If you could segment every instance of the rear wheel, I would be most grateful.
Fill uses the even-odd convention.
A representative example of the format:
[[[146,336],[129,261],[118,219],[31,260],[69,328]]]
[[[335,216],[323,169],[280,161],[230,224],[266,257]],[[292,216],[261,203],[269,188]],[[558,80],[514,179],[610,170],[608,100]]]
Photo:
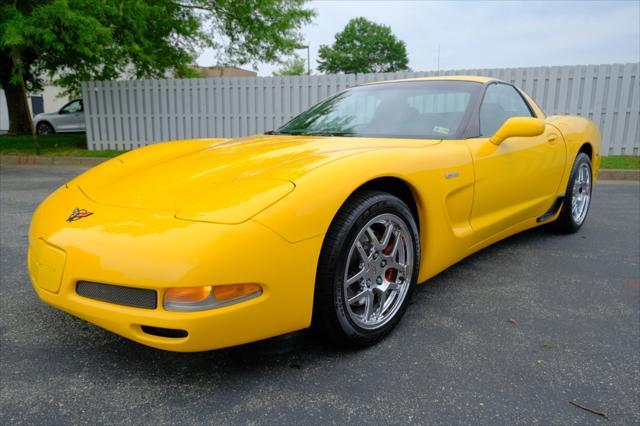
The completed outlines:
[[[412,214],[404,202],[388,193],[373,191],[364,191],[351,197],[337,214],[329,229],[322,249],[316,281],[316,291],[314,303],[314,325],[337,343],[357,347],[369,346],[380,340],[398,323],[405,311],[417,277],[420,253],[417,226]]]
[[[572,233],[577,232],[585,222],[590,205],[592,190],[592,170],[591,161],[588,155],[584,153],[579,153],[574,163],[568,184],[560,214],[554,226],[559,232]]]
[[[37,124],[36,129],[38,135],[43,135],[55,133],[55,132],[52,126],[47,122],[41,122]]]

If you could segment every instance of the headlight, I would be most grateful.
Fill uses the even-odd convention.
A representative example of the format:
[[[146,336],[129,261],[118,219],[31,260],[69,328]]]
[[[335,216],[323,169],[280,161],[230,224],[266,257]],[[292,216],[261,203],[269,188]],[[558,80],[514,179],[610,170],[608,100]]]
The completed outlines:
[[[242,302],[262,295],[262,288],[257,284],[249,283],[247,284],[240,284],[213,286],[197,287],[171,288],[166,290],[164,296],[163,305],[165,310],[174,311],[197,311],[213,309],[219,307]]]

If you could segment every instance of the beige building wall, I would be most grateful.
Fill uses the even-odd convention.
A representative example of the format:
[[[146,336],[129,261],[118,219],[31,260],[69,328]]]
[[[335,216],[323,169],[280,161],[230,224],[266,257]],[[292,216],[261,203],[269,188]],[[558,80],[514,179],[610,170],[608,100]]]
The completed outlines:
[[[204,77],[257,77],[257,72],[234,67],[225,67],[215,66],[209,67],[195,66],[190,67],[199,73]]]
[[[68,96],[61,96],[61,88],[54,86],[45,86],[41,93],[32,93],[30,95],[43,97],[43,102],[44,112],[56,112],[66,104],[70,100]],[[0,91],[0,135],[8,130],[9,126],[8,108],[4,92],[1,88]],[[28,102],[29,107],[31,110],[31,102]]]
[[[62,92],[60,88],[56,86],[45,86],[44,89],[40,95],[43,96],[44,110],[45,113],[53,112],[57,112],[61,108],[70,100],[68,96],[62,96],[61,93]]]

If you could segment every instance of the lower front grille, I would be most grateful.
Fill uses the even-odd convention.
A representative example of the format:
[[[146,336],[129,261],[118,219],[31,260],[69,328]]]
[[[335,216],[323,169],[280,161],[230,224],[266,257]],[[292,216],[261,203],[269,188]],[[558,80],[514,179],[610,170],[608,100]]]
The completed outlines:
[[[93,299],[116,304],[148,309],[155,309],[157,306],[157,292],[154,290],[129,287],[114,285],[83,281],[79,281],[76,285],[76,293],[82,296]]]

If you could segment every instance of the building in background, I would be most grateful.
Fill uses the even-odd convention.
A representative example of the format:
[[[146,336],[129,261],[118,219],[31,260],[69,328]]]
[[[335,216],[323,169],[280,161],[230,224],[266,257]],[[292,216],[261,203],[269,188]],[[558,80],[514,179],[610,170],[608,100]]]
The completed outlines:
[[[30,94],[30,99],[29,106],[32,113],[32,117],[43,112],[56,112],[70,101],[69,96],[61,95],[62,91],[58,86],[48,85],[39,93]],[[9,123],[8,108],[4,91],[0,88],[0,134],[6,133],[9,128]]]
[[[190,68],[192,69],[200,74],[204,77],[257,77],[257,72],[234,67],[226,67],[216,66],[204,67],[195,65]]]

